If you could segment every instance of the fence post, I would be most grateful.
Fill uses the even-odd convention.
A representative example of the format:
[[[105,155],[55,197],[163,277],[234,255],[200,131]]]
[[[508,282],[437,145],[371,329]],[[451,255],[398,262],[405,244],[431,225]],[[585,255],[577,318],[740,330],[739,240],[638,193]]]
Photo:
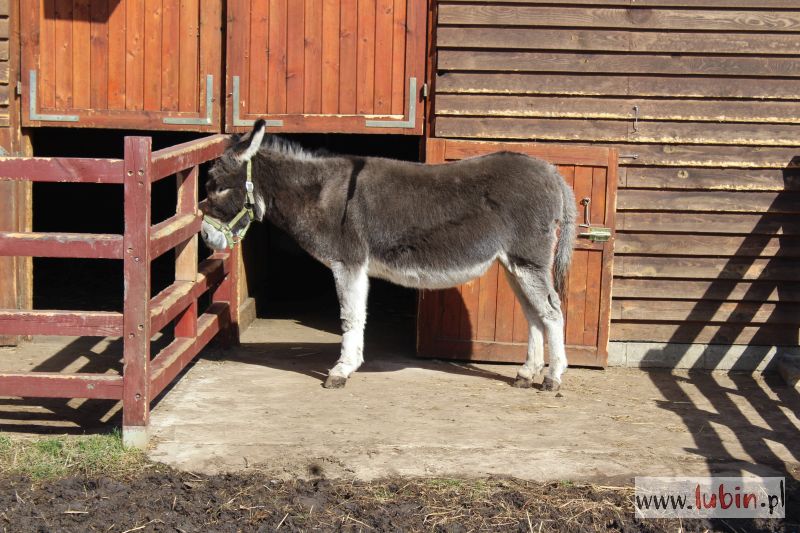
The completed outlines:
[[[177,246],[175,250],[175,281],[197,282],[198,258],[198,235],[194,234],[191,238]],[[196,166],[188,170],[177,173],[177,215],[188,214],[194,215],[197,211],[197,196],[199,167]],[[198,305],[196,298],[177,318],[175,324],[175,336],[194,338],[197,334]]]
[[[223,328],[220,332],[218,338],[221,344],[228,347],[239,345],[239,296],[238,277],[240,265],[241,244],[238,244],[224,254],[228,254],[229,271],[225,278],[220,284],[212,293],[212,303],[223,302],[227,304],[228,311],[224,319]]]
[[[147,427],[149,422],[150,400],[150,322],[149,309],[151,285],[150,246],[151,218],[151,137],[124,137],[124,216],[125,226],[123,239],[124,251],[124,302],[123,333],[124,337],[123,396],[123,445],[144,448],[148,441]]]

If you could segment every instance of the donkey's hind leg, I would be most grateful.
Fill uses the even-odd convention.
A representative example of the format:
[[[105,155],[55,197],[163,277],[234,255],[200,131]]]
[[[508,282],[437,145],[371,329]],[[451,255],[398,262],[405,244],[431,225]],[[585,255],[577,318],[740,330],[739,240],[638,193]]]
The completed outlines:
[[[340,312],[343,335],[341,349],[341,355],[334,368],[330,370],[329,375],[324,384],[325,388],[340,388],[344,386],[348,378],[363,362],[364,327],[365,329],[368,288],[368,279],[366,265],[345,265],[341,263],[334,263],[331,267],[333,272],[340,306]]]
[[[529,332],[527,356],[527,360],[518,370],[514,386],[520,388],[532,388],[534,377],[541,373],[544,367],[544,353],[543,324],[541,319],[518,282],[516,277],[506,267],[505,271],[506,276],[523,310],[529,326]]]
[[[548,343],[550,359],[548,372],[541,387],[545,390],[559,390],[561,382],[561,377],[567,366],[564,336],[564,322],[559,295],[554,288],[550,271],[528,265],[510,264],[506,266],[509,274],[515,278],[520,290],[526,297],[531,306],[543,324]]]

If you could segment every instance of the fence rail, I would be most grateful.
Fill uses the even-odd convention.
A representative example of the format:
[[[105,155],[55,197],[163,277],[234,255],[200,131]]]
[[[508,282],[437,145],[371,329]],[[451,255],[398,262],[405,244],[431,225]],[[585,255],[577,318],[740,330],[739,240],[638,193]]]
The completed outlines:
[[[202,221],[197,198],[199,165],[220,156],[227,143],[227,135],[215,135],[153,152],[150,137],[125,137],[125,159],[45,158],[0,158],[0,179],[40,182],[74,182],[124,185],[124,235],[74,233],[0,232],[0,256],[24,256],[122,260],[124,264],[123,312],[0,309],[0,335],[122,336],[124,364],[122,374],[58,373],[35,372],[21,373],[0,373],[0,396],[117,399],[123,403],[123,438],[127,445],[142,446],[146,444],[151,400],[161,393],[206,345],[220,333],[229,341],[236,337],[238,325],[238,299],[235,276],[238,271],[238,250],[216,253],[198,264],[198,234]],[[151,224],[151,183],[176,175],[178,198],[175,215],[155,225]],[[151,298],[150,262],[175,249],[175,282]],[[150,338],[170,324],[174,324],[174,340],[151,358]],[[211,304],[201,314],[198,310],[198,298],[211,291]]]

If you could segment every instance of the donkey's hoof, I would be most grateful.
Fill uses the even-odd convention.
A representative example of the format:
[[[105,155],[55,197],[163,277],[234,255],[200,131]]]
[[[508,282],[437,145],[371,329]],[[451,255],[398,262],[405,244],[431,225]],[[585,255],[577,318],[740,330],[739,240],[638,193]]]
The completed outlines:
[[[513,387],[520,388],[529,389],[527,388],[532,388],[533,384],[533,380],[528,378],[520,377],[522,376],[517,376],[513,384]]]
[[[560,382],[556,381],[549,377],[544,377],[542,384],[542,390],[547,391],[558,391],[560,388]]]
[[[333,389],[339,389],[344,387],[347,382],[347,378],[341,376],[329,375],[323,385],[324,388]]]

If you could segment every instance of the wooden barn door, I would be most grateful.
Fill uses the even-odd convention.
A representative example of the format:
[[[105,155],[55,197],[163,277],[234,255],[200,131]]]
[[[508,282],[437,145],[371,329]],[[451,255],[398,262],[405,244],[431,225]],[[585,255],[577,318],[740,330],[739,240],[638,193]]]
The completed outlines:
[[[567,286],[562,298],[567,352],[570,364],[602,367],[606,365],[609,328],[614,224],[617,181],[617,156],[615,150],[604,148],[429,139],[427,147],[427,163],[441,163],[503,150],[521,152],[553,163],[573,188],[576,199],[580,226]],[[524,315],[499,265],[495,263],[484,276],[452,289],[420,292],[418,315],[418,351],[421,356],[487,361],[524,362],[526,357],[528,329]],[[606,227],[612,231],[609,239],[603,243],[602,236]]]
[[[40,126],[104,127],[125,129],[219,131],[221,127],[221,100],[222,0],[34,0],[26,3],[21,15],[23,126]]]
[[[277,132],[324,132],[421,134],[423,125],[422,98],[425,66],[426,0],[230,0],[228,4],[227,67],[228,98],[226,127],[228,132],[248,130],[256,118],[267,118],[269,127]]]

